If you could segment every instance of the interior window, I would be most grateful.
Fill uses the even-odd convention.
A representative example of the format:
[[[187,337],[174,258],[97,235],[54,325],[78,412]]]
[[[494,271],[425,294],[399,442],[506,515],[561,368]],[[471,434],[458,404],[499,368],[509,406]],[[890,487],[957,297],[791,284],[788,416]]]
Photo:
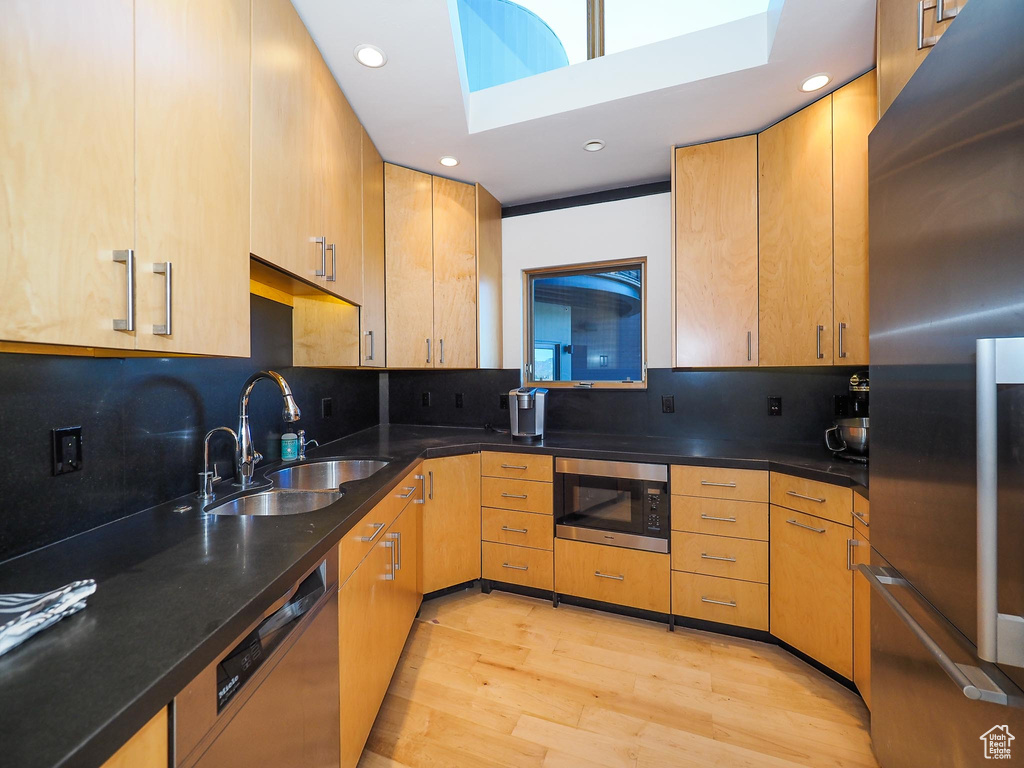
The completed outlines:
[[[524,360],[524,382],[558,386],[633,387],[646,384],[645,327],[645,261],[615,262],[526,272],[527,303],[524,321],[526,341]]]

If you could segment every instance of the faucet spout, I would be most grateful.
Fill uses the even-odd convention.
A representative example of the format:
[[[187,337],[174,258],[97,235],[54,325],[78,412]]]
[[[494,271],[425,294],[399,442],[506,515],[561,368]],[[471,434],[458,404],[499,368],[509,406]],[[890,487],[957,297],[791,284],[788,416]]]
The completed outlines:
[[[244,384],[239,399],[239,421],[235,468],[236,483],[245,489],[253,484],[252,478],[256,464],[264,457],[254,449],[249,422],[248,410],[251,393],[256,383],[262,379],[269,379],[277,383],[284,401],[282,417],[285,422],[294,422],[300,419],[301,413],[287,382],[278,372],[268,370],[255,372]]]

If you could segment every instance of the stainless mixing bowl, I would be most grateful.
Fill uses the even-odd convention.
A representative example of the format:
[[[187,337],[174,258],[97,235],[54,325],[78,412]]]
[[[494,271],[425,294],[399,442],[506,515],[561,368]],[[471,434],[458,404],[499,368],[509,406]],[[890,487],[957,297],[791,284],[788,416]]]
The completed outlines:
[[[828,448],[835,452],[843,451],[862,456],[867,456],[869,445],[869,418],[847,418],[837,420],[834,426],[825,431],[825,441]]]

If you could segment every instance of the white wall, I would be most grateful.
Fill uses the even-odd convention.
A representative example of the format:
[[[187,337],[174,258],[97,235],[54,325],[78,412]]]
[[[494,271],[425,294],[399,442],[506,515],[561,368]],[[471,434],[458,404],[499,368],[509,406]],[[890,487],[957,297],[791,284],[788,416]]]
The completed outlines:
[[[665,368],[671,365],[670,268],[670,194],[654,195],[506,218],[502,220],[503,364],[504,368],[521,368],[523,339],[523,270],[545,267],[640,257],[647,257],[647,308],[648,366]]]

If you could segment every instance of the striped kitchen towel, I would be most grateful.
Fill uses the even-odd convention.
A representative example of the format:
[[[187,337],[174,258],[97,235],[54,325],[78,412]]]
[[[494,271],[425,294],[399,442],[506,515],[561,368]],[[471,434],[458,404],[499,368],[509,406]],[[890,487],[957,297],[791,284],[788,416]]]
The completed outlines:
[[[47,628],[66,616],[72,615],[86,606],[85,598],[94,593],[97,585],[93,579],[76,581],[47,593],[39,594],[19,593],[15,594],[0,594],[0,655],[15,647],[37,633]]]

